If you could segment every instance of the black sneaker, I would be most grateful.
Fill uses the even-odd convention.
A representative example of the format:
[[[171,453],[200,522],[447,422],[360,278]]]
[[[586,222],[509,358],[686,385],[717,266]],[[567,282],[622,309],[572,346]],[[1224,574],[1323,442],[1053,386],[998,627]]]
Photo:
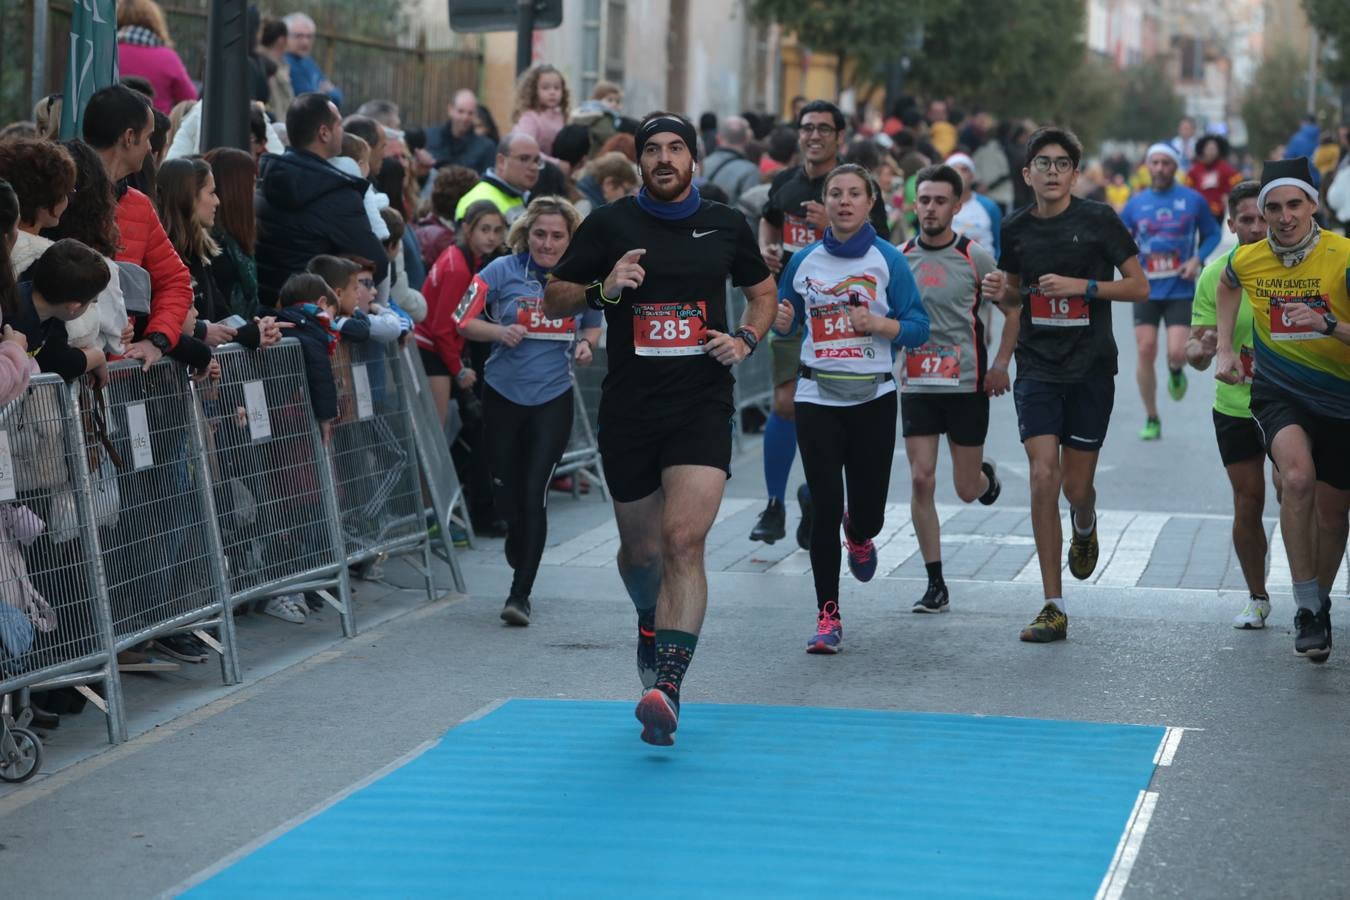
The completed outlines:
[[[991,460],[984,460],[981,466],[982,470],[989,482],[989,486],[985,493],[978,498],[979,503],[986,506],[993,505],[1001,494],[1001,482],[996,475],[996,463]]]
[[[775,498],[770,499],[749,536],[751,540],[772,544],[785,537],[785,509],[783,503]]]
[[[800,508],[801,516],[796,533],[796,540],[800,548],[809,551],[811,545],[813,508],[808,486],[804,484],[797,489],[797,498]]]
[[[949,604],[949,595],[945,583],[936,585],[930,583],[923,597],[914,603],[912,607],[912,613],[942,613],[947,611]]]
[[[1329,604],[1324,604],[1322,610],[1317,613],[1301,608],[1297,610],[1295,618],[1296,637],[1295,642],[1295,652],[1316,663],[1324,662],[1329,656],[1332,646]]]
[[[510,626],[527,627],[530,623],[531,604],[528,597],[511,596],[507,600],[499,617]]]
[[[1079,580],[1085,580],[1093,574],[1098,560],[1099,548],[1096,517],[1095,512],[1091,533],[1085,537],[1080,536],[1076,524],[1076,514],[1070,509],[1070,523],[1071,539],[1068,555],[1069,568],[1072,575]]]
[[[656,650],[656,630],[639,625],[638,631],[637,654],[637,667],[640,680],[644,689],[651,689],[655,684],[658,672]]]
[[[178,634],[157,638],[150,643],[153,650],[164,655],[183,662],[192,663],[205,663],[209,658],[209,653],[205,644],[191,634]]]

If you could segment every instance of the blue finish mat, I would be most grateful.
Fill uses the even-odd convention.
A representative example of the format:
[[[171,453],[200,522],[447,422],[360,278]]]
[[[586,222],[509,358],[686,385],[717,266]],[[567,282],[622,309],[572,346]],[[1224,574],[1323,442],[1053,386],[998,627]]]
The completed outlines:
[[[427,752],[234,863],[188,893],[192,897],[602,897],[925,896],[1092,897],[1105,875],[1139,793],[1148,786],[1164,729],[1159,727],[820,708],[686,705],[674,748],[652,748],[640,742],[631,703],[516,700],[454,729]]]

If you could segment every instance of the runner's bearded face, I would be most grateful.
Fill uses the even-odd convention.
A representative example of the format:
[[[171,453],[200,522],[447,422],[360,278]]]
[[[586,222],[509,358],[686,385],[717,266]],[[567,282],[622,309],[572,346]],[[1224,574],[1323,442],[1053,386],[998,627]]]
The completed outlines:
[[[838,157],[840,136],[831,113],[825,112],[811,112],[804,115],[798,127],[800,151],[805,162],[812,165],[817,165],[834,162]]]
[[[869,187],[859,176],[850,173],[838,175],[829,181],[825,195],[825,209],[835,235],[851,235],[857,232],[867,220],[872,201]]]
[[[1270,190],[1266,197],[1263,212],[1271,236],[1282,246],[1291,246],[1301,240],[1308,234],[1316,207],[1301,188],[1286,185]]]
[[[1259,210],[1256,198],[1248,198],[1241,201],[1237,208],[1236,214],[1228,219],[1228,225],[1241,246],[1257,242],[1265,238],[1267,229],[1266,223]]]
[[[694,160],[691,152],[683,139],[674,133],[664,132],[652,136],[644,143],[640,164],[643,182],[649,194],[655,199],[662,202],[673,202],[681,200],[692,184]]]
[[[955,214],[962,206],[960,199],[954,196],[952,186],[944,181],[924,181],[916,190],[916,199],[920,228],[927,237],[934,237],[944,234],[950,227]]]
[[[1039,201],[1053,203],[1068,196],[1077,179],[1077,171],[1070,156],[1064,148],[1056,144],[1048,144],[1031,160],[1031,164],[1023,170],[1024,180],[1032,189]]]
[[[1160,153],[1156,153],[1148,159],[1147,164],[1151,179],[1153,191],[1164,192],[1173,186],[1177,169],[1177,163],[1170,158]]]
[[[566,250],[570,240],[567,222],[562,215],[551,213],[539,216],[531,226],[527,238],[531,258],[540,268],[550,269],[556,265]]]

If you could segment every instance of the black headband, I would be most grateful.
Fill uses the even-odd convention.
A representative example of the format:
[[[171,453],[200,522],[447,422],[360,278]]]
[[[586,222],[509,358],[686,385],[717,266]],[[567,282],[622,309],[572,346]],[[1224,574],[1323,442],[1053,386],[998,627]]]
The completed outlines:
[[[697,136],[692,125],[687,121],[673,115],[662,115],[645,122],[639,129],[635,137],[636,153],[641,158],[645,144],[656,134],[666,132],[675,134],[683,140],[692,156],[697,152]]]

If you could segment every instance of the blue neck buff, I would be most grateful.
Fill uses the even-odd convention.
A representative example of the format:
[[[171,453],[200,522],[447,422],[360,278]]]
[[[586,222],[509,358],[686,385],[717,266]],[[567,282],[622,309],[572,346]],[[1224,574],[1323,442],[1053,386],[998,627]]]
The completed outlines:
[[[826,229],[823,239],[823,243],[828,253],[834,256],[849,258],[859,258],[865,255],[873,245],[877,235],[874,227],[868,222],[856,233],[845,241],[841,242],[836,239],[831,228]]]
[[[641,208],[652,216],[665,220],[678,220],[687,218],[696,212],[701,204],[701,197],[697,186],[691,185],[690,192],[683,201],[673,203],[656,200],[649,194],[645,186],[641,188],[636,198],[637,202]]]

